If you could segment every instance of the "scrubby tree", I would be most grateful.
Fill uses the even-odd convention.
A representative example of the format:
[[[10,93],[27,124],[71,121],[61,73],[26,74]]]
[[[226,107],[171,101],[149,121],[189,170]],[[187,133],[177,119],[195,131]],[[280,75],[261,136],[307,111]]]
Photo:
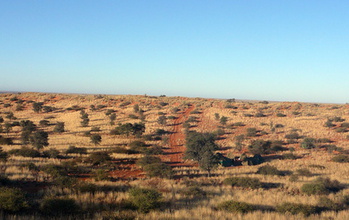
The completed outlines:
[[[102,139],[100,135],[98,134],[94,134],[90,136],[91,142],[92,143],[95,145],[99,145],[101,143]]]
[[[216,157],[215,151],[219,150],[219,146],[215,143],[216,139],[215,135],[211,133],[201,133],[194,131],[188,133],[186,139],[186,145],[185,158],[188,159],[192,159],[198,162],[200,167],[208,172],[208,175],[210,175],[210,172],[215,166],[218,162],[217,155]]]
[[[39,150],[43,148],[44,147],[49,145],[48,140],[48,133],[44,131],[40,130],[30,135],[30,136],[29,140],[33,147],[34,147]]]
[[[224,116],[223,115],[220,119],[220,123],[223,125],[226,125],[227,121],[228,121],[228,117]]]
[[[42,111],[43,107],[43,103],[41,102],[33,102],[33,108],[34,112],[38,113]]]
[[[111,113],[109,116],[111,126],[112,125],[116,124],[115,123],[116,118],[116,114],[115,113]]]
[[[167,122],[167,117],[163,115],[161,116],[157,119],[158,124],[165,126]]]
[[[65,131],[65,123],[63,122],[57,122],[54,128],[54,132],[61,133]]]

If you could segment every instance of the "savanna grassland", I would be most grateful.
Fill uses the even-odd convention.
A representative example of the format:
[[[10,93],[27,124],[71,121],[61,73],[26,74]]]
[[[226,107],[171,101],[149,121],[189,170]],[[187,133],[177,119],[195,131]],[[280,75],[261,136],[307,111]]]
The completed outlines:
[[[31,93],[11,94],[5,93],[0,95],[0,134],[1,158],[0,201],[1,218],[12,219],[231,219],[349,219],[349,109],[349,105],[288,102],[249,101],[157,96],[48,94],[44,93]]]

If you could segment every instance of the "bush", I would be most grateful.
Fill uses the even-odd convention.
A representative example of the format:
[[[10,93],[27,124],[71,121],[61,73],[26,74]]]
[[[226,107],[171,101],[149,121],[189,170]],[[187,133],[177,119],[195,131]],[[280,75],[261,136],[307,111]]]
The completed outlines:
[[[282,113],[277,113],[276,116],[279,117],[286,117],[286,115]]]
[[[334,156],[331,160],[335,162],[342,163],[348,163],[349,161],[349,155],[336,155],[338,156]]]
[[[155,177],[166,178],[170,178],[173,176],[173,172],[171,166],[168,165],[164,163],[160,162],[161,163],[152,163],[144,166],[143,168],[145,172],[146,172],[149,177]]]
[[[294,160],[298,158],[297,156],[292,153],[286,153],[282,155],[281,154],[282,159],[289,159]]]
[[[48,215],[56,216],[76,214],[80,212],[80,208],[78,204],[76,203],[74,199],[62,198],[47,198],[42,201],[42,202],[40,207],[41,211]]]
[[[320,197],[318,202],[317,205],[323,209],[326,210],[339,211],[343,209],[344,209],[345,204],[341,202],[339,203],[336,202],[326,197]]]
[[[313,138],[305,138],[301,144],[301,147],[305,149],[311,149],[316,147],[315,142],[317,141]]]
[[[305,168],[301,169],[296,170],[296,171],[299,176],[304,176],[308,177],[313,176],[312,172],[309,170]]]
[[[231,178],[226,178],[223,182],[223,184],[227,185],[231,185],[233,187],[235,186],[240,187],[256,189],[258,188],[262,188],[262,183],[258,180],[260,179],[248,177],[229,177]]]
[[[258,171],[257,169],[257,174],[268,175],[282,175],[282,172],[277,169],[276,167],[268,165],[264,165],[266,166],[259,167]]]
[[[244,202],[240,202],[231,200],[230,201],[226,201],[221,203],[217,205],[217,209],[219,210],[223,210],[235,213],[245,213],[254,211],[254,209],[253,205]]]
[[[162,197],[161,193],[157,192],[156,190],[139,188],[133,188],[129,190],[130,199],[132,203],[136,206],[138,210],[144,213],[146,213],[153,209],[158,208],[160,204],[160,200]]]
[[[276,211],[282,213],[289,213],[294,215],[299,214],[303,214],[304,216],[308,216],[312,214],[316,214],[320,212],[319,208],[315,206],[301,204],[295,203],[291,203],[287,202],[276,206]]]
[[[198,186],[189,186],[189,187],[184,189],[184,190],[181,191],[181,194],[188,196],[195,197],[206,197],[207,193]]]
[[[301,191],[306,194],[309,195],[316,195],[329,194],[329,192],[326,188],[324,184],[320,183],[307,183],[309,184],[305,184],[301,187]]]
[[[68,154],[74,153],[82,155],[83,154],[87,154],[87,149],[82,147],[82,148],[77,147],[73,146],[69,146],[69,147],[66,151],[65,153]]]
[[[257,129],[255,128],[247,128],[246,132],[247,130],[247,132],[246,136],[250,137],[254,137],[257,136]]]
[[[153,146],[144,150],[144,153],[148,155],[162,155],[164,153],[161,146],[156,145],[154,146]]]
[[[94,152],[90,154],[88,158],[90,163],[92,163],[94,165],[99,165],[106,162],[111,160],[111,158],[108,152],[100,151],[98,152]]]
[[[43,156],[50,158],[56,158],[58,157],[60,152],[57,150],[53,148],[50,149],[43,152]]]
[[[96,169],[98,170],[94,170],[93,173],[94,180],[97,181],[108,180],[109,176],[108,172],[104,171],[106,170],[100,169]]]
[[[13,143],[12,139],[10,138],[6,138],[0,135],[0,145],[12,145]]]
[[[302,186],[301,191],[306,194],[309,195],[322,195],[331,193],[335,193],[343,189],[344,187],[343,185],[336,180],[331,180],[328,178],[317,178],[313,183],[305,184]]]
[[[38,150],[37,152],[37,150],[26,147],[23,147],[19,149],[14,149],[9,151],[9,154],[12,154],[17,156],[30,157],[34,158],[35,157],[40,157],[40,154]]]
[[[148,156],[145,156],[137,160],[137,162],[136,162],[138,166],[143,167],[150,164],[155,163],[161,163],[161,159],[158,157],[152,156],[146,155]]]
[[[25,195],[20,189],[14,188],[4,187],[0,187],[0,210],[6,211],[15,212],[28,207],[27,201],[26,200]]]

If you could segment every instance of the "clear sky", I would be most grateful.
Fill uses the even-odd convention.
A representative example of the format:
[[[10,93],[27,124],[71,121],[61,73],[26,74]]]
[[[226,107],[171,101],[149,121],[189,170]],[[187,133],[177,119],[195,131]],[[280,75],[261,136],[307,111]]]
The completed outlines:
[[[229,0],[225,1],[185,0],[137,0],[106,0],[102,1],[76,0],[0,0],[0,91],[24,91],[109,94],[137,94],[221,98],[252,99],[258,100],[345,103],[349,101],[349,1],[323,0]]]

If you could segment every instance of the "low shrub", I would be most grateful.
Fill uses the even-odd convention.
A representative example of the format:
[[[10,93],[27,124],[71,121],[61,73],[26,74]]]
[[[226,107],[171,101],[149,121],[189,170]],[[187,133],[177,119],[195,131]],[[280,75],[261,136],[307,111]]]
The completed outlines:
[[[149,177],[155,177],[166,178],[170,178],[173,176],[173,172],[171,166],[168,165],[164,163],[160,162],[158,163],[152,163],[144,166],[143,168],[146,173]]]
[[[229,212],[238,213],[245,213],[254,211],[255,209],[253,205],[243,202],[233,201],[235,200],[229,200],[231,201],[226,201],[221,203],[217,205],[217,209],[220,210],[224,210]]]
[[[331,160],[335,162],[342,163],[348,163],[349,161],[349,155],[345,155],[341,154],[341,155],[334,156]]]
[[[247,177],[229,177],[231,178],[226,178],[223,182],[223,184],[233,186],[248,188],[256,189],[258,188],[262,188],[262,184],[259,179],[255,178]]]
[[[298,158],[297,156],[292,153],[286,153],[282,155],[281,154],[281,159],[289,159],[294,160]]]
[[[257,169],[257,174],[268,175],[282,175],[282,172],[275,167],[270,165],[264,165],[266,166],[259,167],[258,171]]]
[[[301,169],[296,170],[296,171],[299,176],[304,176],[308,177],[313,176],[312,172],[309,170],[305,168]]]
[[[206,197],[207,193],[202,189],[198,186],[189,186],[189,187],[184,189],[180,191],[181,194],[192,197],[199,198]]]
[[[54,216],[71,215],[79,213],[81,209],[74,199],[62,198],[58,198],[52,197],[54,198],[47,198],[42,201],[40,207],[41,211],[47,215]]]
[[[296,203],[291,203],[287,202],[276,206],[276,211],[282,213],[289,213],[294,215],[299,214],[303,214],[304,216],[308,216],[314,214],[316,214],[320,212],[320,210],[319,208],[315,206],[302,204]]]
[[[305,184],[301,187],[301,191],[306,194],[309,195],[325,195],[331,193],[336,193],[341,190],[345,188],[344,187],[339,181],[335,180],[331,180],[328,178],[323,178],[319,177],[311,183]]]
[[[153,209],[157,209],[160,205],[160,201],[162,197],[161,193],[155,190],[151,189],[136,188],[132,188],[129,190],[130,200],[138,210],[144,213],[146,213]]]
[[[4,187],[0,187],[0,210],[14,212],[20,211],[20,210],[28,207],[28,204],[26,200],[25,195],[20,189],[14,188]]]
[[[9,151],[9,154],[12,154],[17,156],[30,157],[34,158],[35,157],[40,157],[40,152],[34,149],[27,147],[23,147],[19,149],[14,149]]]

